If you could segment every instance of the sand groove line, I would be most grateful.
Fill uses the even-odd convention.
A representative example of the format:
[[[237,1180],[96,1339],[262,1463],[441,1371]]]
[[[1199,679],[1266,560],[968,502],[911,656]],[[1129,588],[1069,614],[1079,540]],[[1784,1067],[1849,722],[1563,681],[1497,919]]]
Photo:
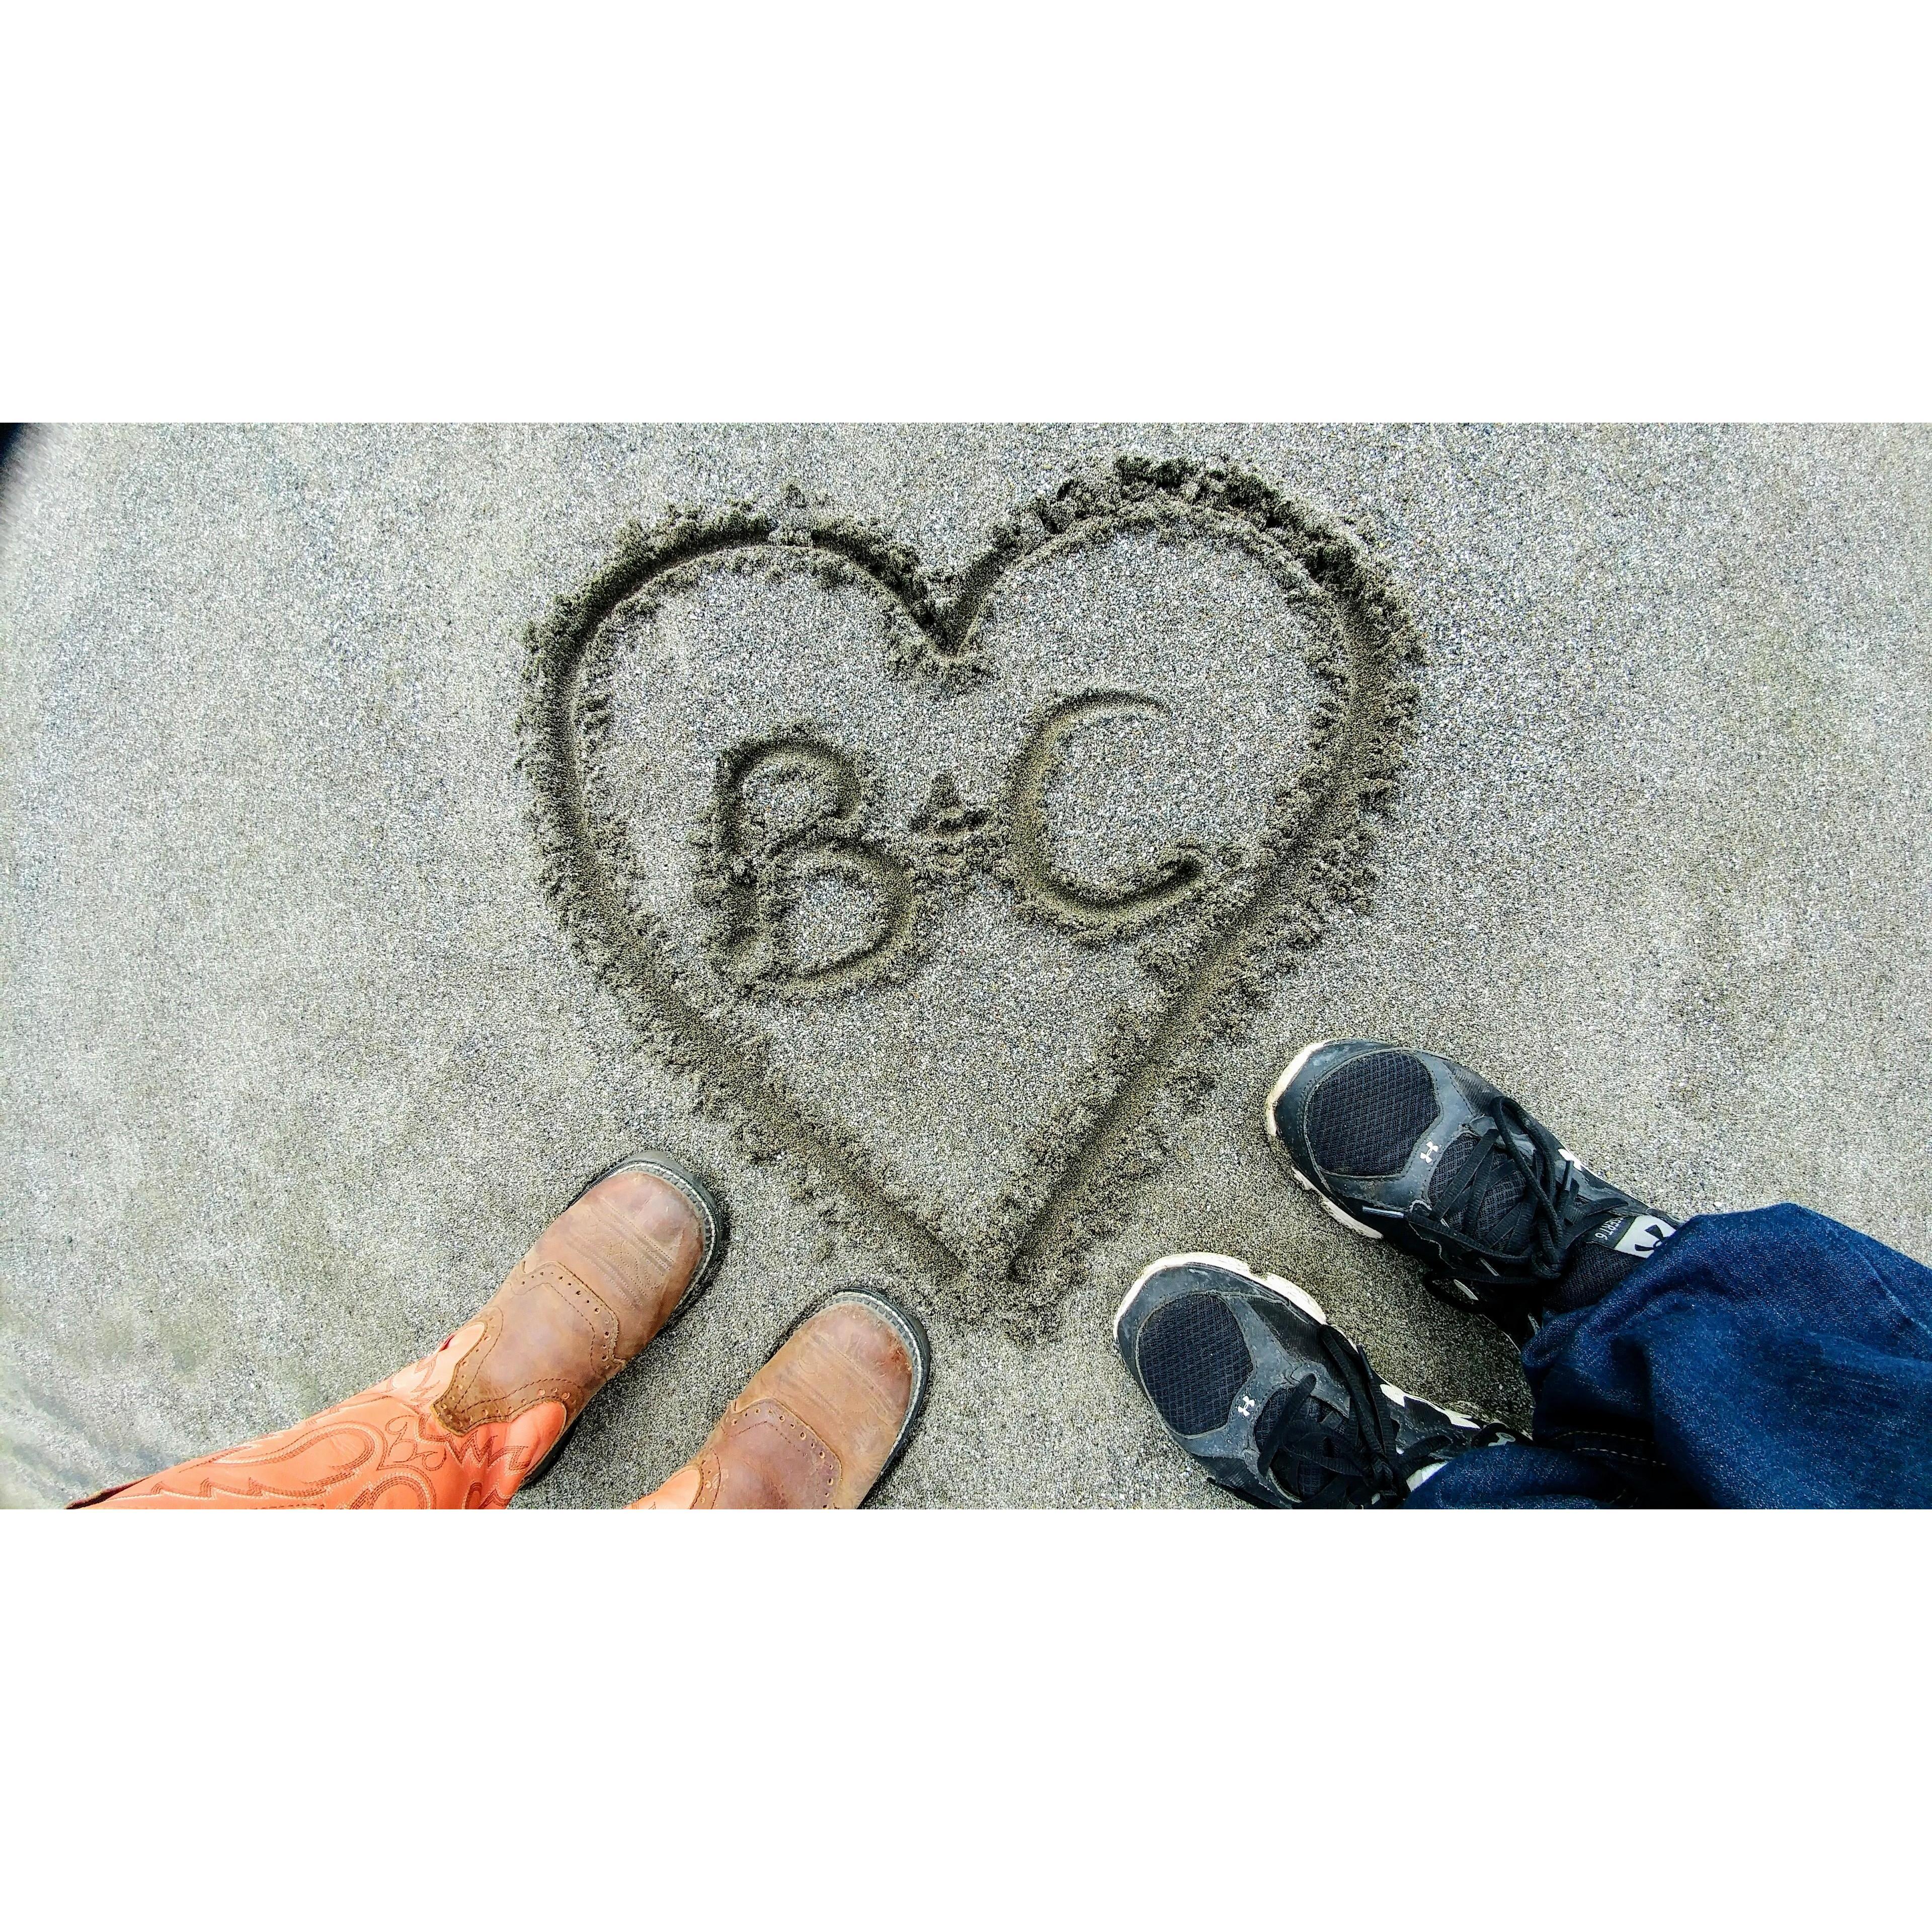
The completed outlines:
[[[1070,1159],[1064,1175],[1023,1238],[1017,1259],[1023,1264],[1049,1244],[1057,1208],[1075,1202],[1083,1190],[1108,1172],[1109,1155],[1172,1063],[1177,1052],[1220,1005],[1240,994],[1232,984],[1261,927],[1309,893],[1324,846],[1354,814],[1354,801],[1339,773],[1314,808],[1314,822],[1293,850],[1262,877],[1237,915],[1222,922],[1200,967],[1162,1012],[1146,1054],[1123,1078],[1092,1132]],[[1375,675],[1372,652],[1363,674]]]
[[[705,1087],[722,1091],[796,1158],[829,1172],[855,1197],[874,1196],[866,1204],[929,1274],[944,1281],[958,1274],[962,1259],[875,1187],[874,1178],[847,1159],[832,1124],[817,1121],[780,1085],[746,1076],[769,1071],[769,1053],[757,1042],[748,1054],[717,1054],[715,1024],[686,998],[644,945],[636,946],[629,960],[603,956],[595,927],[610,935],[632,926],[631,910],[612,890],[587,810],[574,713],[584,668],[584,647],[619,602],[643,580],[624,568],[620,555],[572,604],[578,647],[561,682],[538,694],[539,709],[524,711],[525,758],[552,789],[544,802],[562,816],[568,874],[554,869],[559,855],[540,818],[539,836],[547,849],[546,886],[552,898],[566,908],[572,938],[630,1010],[633,1019],[679,1070],[702,1070]],[[747,539],[733,534],[683,547],[660,571],[740,547]],[[539,734],[538,758],[530,758],[532,730]],[[594,908],[596,926],[586,926],[581,914]]]
[[[1046,1331],[1091,1244],[1124,1218],[1130,1182],[1159,1163],[1179,1122],[1214,1083],[1202,1057],[1218,1036],[1238,1035],[1265,1000],[1268,975],[1319,936],[1331,903],[1366,904],[1372,820],[1390,800],[1414,710],[1419,641],[1387,570],[1349,526],[1296,504],[1258,476],[1230,466],[1121,458],[1022,507],[939,599],[913,552],[876,530],[790,501],[782,514],[740,504],[721,512],[674,512],[652,531],[629,526],[606,568],[529,632],[519,764],[530,779],[544,885],[574,943],[670,1065],[696,1076],[700,1103],[726,1107],[749,1154],[785,1159],[796,1187],[838,1222],[852,1208],[908,1252],[958,1314],[998,1316],[1022,1336]],[[976,643],[977,622],[1002,574],[1023,559],[1149,526],[1188,526],[1261,557],[1294,599],[1311,587],[1329,614],[1328,642],[1310,646],[1308,664],[1324,685],[1301,765],[1275,794],[1246,881],[1228,884],[1193,934],[1150,943],[1142,957],[1173,991],[1156,1013],[1136,1022],[1119,1014],[1089,1082],[1028,1139],[1027,1162],[993,1206],[994,1239],[972,1255],[958,1252],[844,1130],[808,1107],[782,1077],[758,1031],[686,996],[658,926],[621,890],[627,832],[594,808],[584,779],[610,727],[608,698],[587,688],[586,666],[602,628],[621,604],[727,552],[766,547],[794,555],[830,554],[868,579],[910,620],[919,645],[901,669],[952,682],[987,672]]]

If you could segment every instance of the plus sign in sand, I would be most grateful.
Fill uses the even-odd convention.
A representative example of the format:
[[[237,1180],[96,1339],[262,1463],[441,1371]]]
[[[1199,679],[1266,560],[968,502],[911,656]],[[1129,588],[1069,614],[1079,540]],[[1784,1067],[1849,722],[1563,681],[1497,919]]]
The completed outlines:
[[[1310,1038],[1357,1034],[1429,1045],[1480,1068],[1642,1199],[1681,1215],[1793,1198],[1932,1259],[1932,975],[1922,930],[1932,892],[1932,435],[1880,429],[1110,428],[36,430],[0,472],[0,761],[7,997],[0,1066],[0,1499],[47,1504],[291,1422],[424,1353],[476,1306],[547,1218],[627,1147],[676,1148],[717,1178],[736,1221],[725,1268],[702,1304],[598,1399],[526,1506],[628,1502],[683,1461],[801,1304],[847,1280],[892,1283],[928,1321],[935,1366],[926,1424],[879,1498],[899,1504],[1225,1503],[1171,1444],[1113,1352],[1108,1319],[1141,1263],[1174,1249],[1228,1252],[1305,1284],[1404,1386],[1521,1424],[1528,1396],[1510,1343],[1430,1297],[1414,1265],[1347,1237],[1268,1154],[1261,1102],[1290,1052]]]

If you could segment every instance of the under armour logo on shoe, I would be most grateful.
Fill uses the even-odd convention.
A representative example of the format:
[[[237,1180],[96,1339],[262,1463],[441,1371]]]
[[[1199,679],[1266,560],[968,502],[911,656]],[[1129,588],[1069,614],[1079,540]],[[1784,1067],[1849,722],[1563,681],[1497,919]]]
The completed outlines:
[[[1425,1163],[1431,1163],[1438,1150],[1438,1144],[1430,1139],[1420,1157]]]
[[[1637,1257],[1647,1256],[1653,1252],[1662,1240],[1676,1232],[1675,1226],[1659,1216],[1648,1214],[1634,1216],[1622,1234],[1614,1244],[1615,1251]]]
[[[1256,1412],[1256,1404],[1251,1396],[1243,1395],[1237,1405],[1238,1411],[1244,1417],[1250,1416]]]

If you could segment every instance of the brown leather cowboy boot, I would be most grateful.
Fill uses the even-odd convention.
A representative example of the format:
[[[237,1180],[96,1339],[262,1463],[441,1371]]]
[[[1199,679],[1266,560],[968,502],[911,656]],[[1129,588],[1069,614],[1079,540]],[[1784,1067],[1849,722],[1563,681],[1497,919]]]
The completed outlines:
[[[723,1207],[703,1180],[671,1156],[653,1152],[632,1157],[598,1177],[544,1229],[485,1306],[429,1357],[279,1434],[188,1462],[88,1499],[106,1508],[500,1508],[544,1469],[592,1396],[700,1292],[716,1268],[728,1231]]]
[[[596,1178],[544,1230],[478,1316],[484,1333],[461,1359],[434,1413],[454,1435],[512,1417],[539,1400],[558,1400],[565,1408],[563,1426],[556,1443],[525,1480],[538,1480],[591,1398],[697,1298],[716,1271],[729,1229],[723,1204],[700,1176],[670,1156],[654,1150],[631,1156]]]
[[[920,1415],[929,1378],[930,1348],[922,1325],[910,1312],[878,1291],[855,1288],[839,1291],[803,1314],[726,1412],[697,1456],[632,1508],[856,1508],[898,1461]]]

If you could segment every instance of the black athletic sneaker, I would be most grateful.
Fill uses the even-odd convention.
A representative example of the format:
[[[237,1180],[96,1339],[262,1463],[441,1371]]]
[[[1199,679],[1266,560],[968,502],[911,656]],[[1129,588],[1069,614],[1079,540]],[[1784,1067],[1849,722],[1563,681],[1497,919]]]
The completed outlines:
[[[1672,1222],[1588,1170],[1523,1108],[1470,1070],[1439,1055],[1367,1040],[1312,1042],[1296,1054],[1274,1085],[1264,1106],[1265,1129],[1300,1181],[1342,1226],[1432,1263],[1431,1287],[1447,1301],[1484,1312],[1522,1342],[1547,1314],[1598,1300],[1624,1272],[1676,1232]]]
[[[1129,1370],[1180,1446],[1200,1462],[1215,1484],[1266,1507],[1368,1507],[1395,1505],[1446,1461],[1474,1448],[1520,1439],[1502,1425],[1480,1421],[1416,1398],[1379,1381],[1360,1347],[1332,1328],[1314,1299],[1298,1287],[1229,1257],[1205,1253],[1172,1255],[1152,1263],[1138,1276],[1114,1317],[1114,1336]]]

